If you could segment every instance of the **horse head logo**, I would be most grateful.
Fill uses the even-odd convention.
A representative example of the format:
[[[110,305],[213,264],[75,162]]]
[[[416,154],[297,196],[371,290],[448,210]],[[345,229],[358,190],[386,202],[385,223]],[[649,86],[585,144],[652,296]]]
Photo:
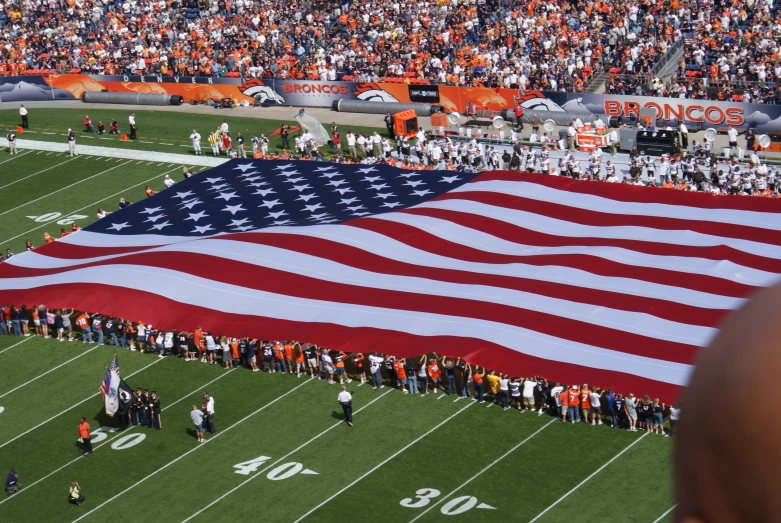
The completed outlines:
[[[255,78],[243,83],[240,87],[240,91],[246,96],[254,98],[258,102],[262,104],[268,101],[281,105],[285,104],[285,99],[274,91],[271,87],[265,85],[260,79]]]
[[[381,89],[379,85],[375,83],[360,83],[362,84],[357,84],[353,93],[358,99],[364,101],[387,102],[398,102],[399,100],[385,90]]]

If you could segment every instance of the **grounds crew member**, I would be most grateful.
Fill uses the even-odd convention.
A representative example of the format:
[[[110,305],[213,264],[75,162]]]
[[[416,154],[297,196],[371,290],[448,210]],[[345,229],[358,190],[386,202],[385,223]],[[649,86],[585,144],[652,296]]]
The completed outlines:
[[[342,385],[341,388],[342,389],[337,398],[338,402],[342,407],[345,418],[347,425],[351,427],[353,426],[352,419],[352,397],[350,393],[346,389],[346,385]]]
[[[130,137],[128,138],[133,139],[133,140],[137,138],[137,131],[135,119],[135,115],[134,113],[130,113],[128,120],[129,120],[130,132]]]
[[[12,132],[14,131],[9,130],[6,137],[7,140],[9,145],[9,154],[13,155],[17,153],[16,135]]]
[[[69,154],[71,156],[76,156],[76,143],[75,134],[70,127],[67,135]]]
[[[26,129],[29,128],[28,113],[27,109],[25,107],[23,103],[19,109],[19,113],[21,117],[21,127]]]
[[[18,476],[14,468],[11,468],[6,480],[5,485],[5,489],[7,496],[10,496],[17,492],[21,485],[18,481]]]

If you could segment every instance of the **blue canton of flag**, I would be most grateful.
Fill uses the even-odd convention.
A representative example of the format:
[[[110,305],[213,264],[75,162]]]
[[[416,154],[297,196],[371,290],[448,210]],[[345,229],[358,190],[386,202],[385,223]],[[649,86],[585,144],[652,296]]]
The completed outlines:
[[[477,174],[448,171],[405,171],[386,165],[334,164],[306,161],[234,160],[185,180],[147,199],[120,210],[88,227],[88,231],[127,235],[144,234],[199,237],[221,233],[245,232],[272,226],[293,226],[340,223],[351,219],[399,210],[425,202],[473,179]]]

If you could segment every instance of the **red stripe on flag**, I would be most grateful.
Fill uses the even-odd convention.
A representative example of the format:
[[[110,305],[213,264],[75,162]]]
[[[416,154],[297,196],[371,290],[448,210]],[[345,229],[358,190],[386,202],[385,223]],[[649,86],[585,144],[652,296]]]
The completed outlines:
[[[245,315],[231,314],[178,302],[152,294],[114,286],[81,284],[50,285],[22,291],[4,291],[4,296],[11,302],[46,302],[50,307],[63,308],[77,302],[88,310],[99,310],[112,316],[140,317],[164,330],[200,325],[207,330],[229,333],[233,336],[266,339],[293,339],[312,342],[348,352],[372,352],[379,348],[398,357],[413,357],[434,351],[453,357],[462,357],[470,363],[515,376],[540,375],[549,379],[571,384],[588,384],[604,388],[612,387],[615,392],[646,394],[669,403],[675,401],[680,391],[680,386],[624,373],[597,369],[534,357],[479,339],[445,336],[422,337],[396,331],[370,328],[356,328],[324,323],[305,323]]]

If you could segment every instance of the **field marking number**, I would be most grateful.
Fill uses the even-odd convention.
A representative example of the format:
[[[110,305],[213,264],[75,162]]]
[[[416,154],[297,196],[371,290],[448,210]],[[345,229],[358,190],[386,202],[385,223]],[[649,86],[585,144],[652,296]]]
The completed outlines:
[[[452,499],[442,506],[440,511],[443,515],[454,516],[464,513],[474,508],[495,510],[495,507],[489,505],[484,503],[479,503],[477,497],[466,495]],[[424,488],[416,491],[416,498],[405,498],[400,501],[400,505],[409,508],[421,508],[426,506],[435,498],[442,494],[439,490],[431,488]]]
[[[130,448],[139,444],[146,439],[146,434],[139,433],[125,435],[117,439],[112,443],[111,448],[115,450],[124,450]],[[108,434],[104,431],[104,427],[97,429],[91,433],[90,441],[94,444],[99,443],[107,438]],[[113,432],[116,431],[106,427],[107,432]],[[80,443],[82,441],[80,437],[79,439]]]
[[[301,463],[295,462],[290,462],[278,466],[270,471],[266,476],[268,480],[277,481],[287,479],[300,473],[306,475],[317,475],[318,473],[309,469],[305,469]],[[268,456],[260,456],[260,457],[234,465],[235,473],[243,475],[249,475],[259,469],[265,463],[272,458]]]
[[[2,406],[0,406],[0,412],[1,414],[4,410],[4,407]]]
[[[26,216],[29,218],[39,223],[48,222],[55,220],[61,217],[63,213],[57,212],[51,212],[38,216]],[[86,215],[72,214],[73,215],[66,216],[58,220],[56,224],[65,225],[70,224],[78,220],[84,219],[88,217]]]

